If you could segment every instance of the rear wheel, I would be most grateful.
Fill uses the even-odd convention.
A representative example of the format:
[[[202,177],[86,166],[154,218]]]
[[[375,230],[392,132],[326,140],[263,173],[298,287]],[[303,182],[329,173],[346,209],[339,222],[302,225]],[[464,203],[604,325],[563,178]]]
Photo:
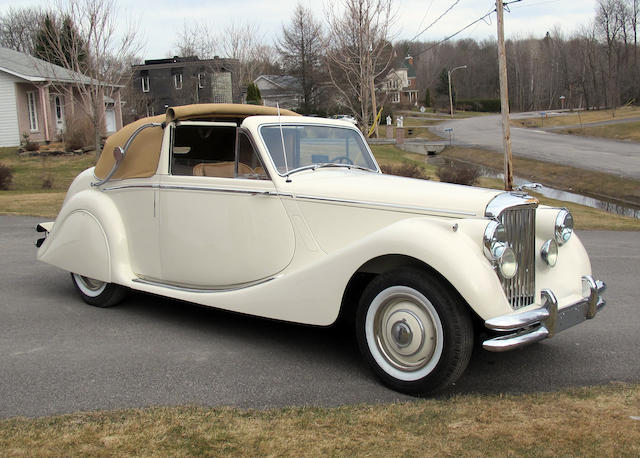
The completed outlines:
[[[356,331],[361,352],[378,377],[386,384],[396,390],[415,395],[425,395],[441,390],[459,378],[468,364],[473,348],[473,326],[465,304],[439,279],[429,273],[413,269],[403,269],[378,276],[366,287],[360,302],[356,319]]]
[[[104,282],[74,273],[70,273],[74,285],[84,301],[88,304],[99,307],[111,307],[122,301],[126,295],[128,290],[125,287],[111,283]]]

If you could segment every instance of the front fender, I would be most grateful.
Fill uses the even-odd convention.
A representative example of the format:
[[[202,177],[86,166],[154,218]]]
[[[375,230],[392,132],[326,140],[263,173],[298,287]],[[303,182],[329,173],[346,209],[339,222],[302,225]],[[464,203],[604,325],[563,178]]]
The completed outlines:
[[[87,276],[101,281],[127,284],[131,279],[127,242],[120,214],[110,198],[97,189],[86,189],[67,196],[51,232],[37,252],[37,259],[68,271]]]
[[[458,292],[479,316],[483,319],[512,311],[503,291],[500,281],[492,266],[483,254],[481,242],[487,221],[483,219],[437,220],[425,218],[412,218],[397,222],[381,230],[362,240],[357,247],[350,248],[360,252],[359,256],[365,256],[370,259],[391,254],[403,255],[417,259],[428,265],[442,275]]]

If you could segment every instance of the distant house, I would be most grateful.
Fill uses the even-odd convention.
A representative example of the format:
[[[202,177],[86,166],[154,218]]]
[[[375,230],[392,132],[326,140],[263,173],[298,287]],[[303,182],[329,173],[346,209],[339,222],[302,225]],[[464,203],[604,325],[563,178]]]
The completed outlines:
[[[0,47],[0,146],[18,146],[24,133],[28,135],[31,142],[46,142],[55,140],[56,136],[64,131],[67,118],[82,108],[77,88],[78,84],[93,84],[90,78],[26,54]],[[122,127],[122,117],[119,88],[115,87],[113,98],[105,99],[104,116],[107,133],[112,132]]]
[[[392,103],[417,105],[418,101],[418,91],[416,83],[416,74],[412,56],[407,56],[399,68],[391,70],[386,76],[382,85],[382,92],[387,95],[387,100]]]
[[[237,68],[239,64],[237,59],[214,58],[201,60],[197,56],[175,57],[163,59],[145,60],[144,65],[136,65],[132,67],[132,94],[136,100],[131,101],[129,108],[138,111],[134,116],[151,116],[163,113],[171,106],[200,103],[229,103],[240,102],[242,96],[237,79]]]
[[[304,98],[303,95],[302,85],[297,77],[285,75],[260,75],[254,80],[254,84],[259,88],[263,103],[263,105],[275,107],[277,103],[282,108],[291,109],[295,109],[301,106]]]

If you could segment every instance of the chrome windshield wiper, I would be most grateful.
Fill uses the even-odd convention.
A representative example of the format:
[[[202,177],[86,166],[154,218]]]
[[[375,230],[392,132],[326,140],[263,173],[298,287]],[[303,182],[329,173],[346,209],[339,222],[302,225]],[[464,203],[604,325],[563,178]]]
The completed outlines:
[[[374,172],[376,170],[374,170],[370,168],[354,164],[334,163],[328,162],[330,163],[326,163],[318,164],[316,168],[333,167],[340,167],[349,168],[349,169],[353,168],[361,170],[370,171]]]
[[[353,168],[366,171],[375,172],[375,170],[369,168],[354,164],[349,164],[335,163],[330,162],[326,163],[316,163],[303,166],[287,171],[287,172],[284,176],[289,182],[291,174],[306,170],[315,170],[319,168],[332,167],[338,167],[349,168],[349,169]]]

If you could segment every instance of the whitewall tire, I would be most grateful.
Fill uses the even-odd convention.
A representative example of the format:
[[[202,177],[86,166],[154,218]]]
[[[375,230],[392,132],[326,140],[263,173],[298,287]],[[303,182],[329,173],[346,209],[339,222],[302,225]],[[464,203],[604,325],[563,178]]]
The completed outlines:
[[[458,378],[467,366],[473,349],[473,327],[465,303],[440,279],[428,272],[412,269],[403,269],[379,275],[366,287],[359,305],[356,318],[356,331],[361,352],[374,371],[383,382],[396,390],[415,395],[425,395],[443,389]]]
[[[111,283],[107,283],[74,273],[71,273],[72,282],[84,301],[91,305],[99,307],[110,307],[115,305],[121,301],[127,295],[127,290],[125,287]]]

